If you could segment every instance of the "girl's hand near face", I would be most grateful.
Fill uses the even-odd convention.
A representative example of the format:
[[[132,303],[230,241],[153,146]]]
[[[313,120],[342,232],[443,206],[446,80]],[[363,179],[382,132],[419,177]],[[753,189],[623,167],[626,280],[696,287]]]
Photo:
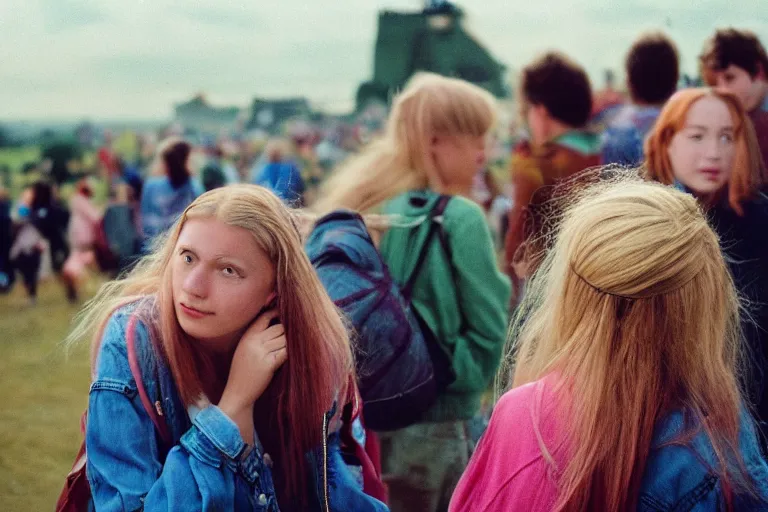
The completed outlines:
[[[253,444],[253,404],[267,388],[275,373],[287,359],[286,340],[283,324],[277,324],[270,327],[269,323],[279,315],[275,308],[261,314],[242,336],[234,354],[227,383],[218,407],[229,416],[238,426],[244,441],[249,444]]]

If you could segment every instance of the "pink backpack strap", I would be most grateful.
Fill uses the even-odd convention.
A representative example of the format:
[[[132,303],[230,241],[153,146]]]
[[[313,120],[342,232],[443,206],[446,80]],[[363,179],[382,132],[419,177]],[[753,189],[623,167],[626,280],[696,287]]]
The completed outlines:
[[[144,387],[141,370],[136,351],[135,344],[135,335],[137,318],[135,314],[132,314],[129,319],[126,331],[126,342],[129,365],[136,384],[138,393],[145,410],[150,417],[166,446],[172,447],[172,439],[166,422],[161,418],[162,410],[160,402],[157,402],[154,407]]]
[[[354,420],[359,419],[364,429],[365,427],[362,412],[362,400],[354,377],[350,375],[347,397],[347,405],[351,405],[351,409],[348,413],[349,418],[343,411],[341,415],[343,422],[340,432],[340,438],[344,446],[355,454],[361,465],[363,480],[363,492],[387,504],[388,498],[388,491],[382,480],[380,458],[377,439],[373,438],[374,443],[368,443],[371,432],[366,429],[366,446],[362,446],[353,435],[352,429]]]

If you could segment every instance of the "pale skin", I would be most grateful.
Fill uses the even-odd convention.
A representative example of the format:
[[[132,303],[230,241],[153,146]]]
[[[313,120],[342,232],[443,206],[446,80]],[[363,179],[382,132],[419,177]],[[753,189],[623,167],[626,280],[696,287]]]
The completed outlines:
[[[441,194],[456,195],[467,197],[471,195],[474,178],[486,163],[487,141],[485,136],[463,135],[436,135],[430,138],[428,150],[433,171],[427,171],[431,189]],[[368,228],[374,244],[378,247],[386,228],[369,225]]]
[[[705,199],[709,198],[726,186],[731,176],[735,157],[734,122],[726,104],[717,97],[705,96],[694,103],[687,113],[685,125],[672,137],[667,151],[675,178],[699,197]]]
[[[278,316],[276,310],[271,310],[259,317],[243,335],[233,357],[228,381],[218,407],[236,423],[245,442],[250,445],[254,444],[253,406],[255,402],[263,393],[271,381],[275,373],[287,359],[286,341],[284,327],[280,324],[268,327],[269,322]]]
[[[731,64],[726,69],[714,72],[715,85],[736,95],[740,100],[748,112],[758,109],[768,94],[768,80],[764,71],[759,65],[757,74],[753,77],[745,70],[735,65]]]
[[[173,299],[175,312],[182,330],[217,360],[230,365],[229,376],[218,407],[236,423],[244,441],[251,446],[254,441],[253,406],[270,383],[275,373],[287,359],[285,329],[280,323],[269,328],[269,323],[279,315],[276,309],[263,310],[275,297],[275,273],[274,266],[252,235],[245,229],[228,225],[214,218],[194,218],[186,222],[178,239],[171,262]]]
[[[525,114],[530,133],[532,144],[539,146],[564,134],[574,129],[573,127],[559,121],[552,117],[547,108],[543,105],[530,104],[527,108]]]
[[[471,192],[474,178],[486,163],[486,149],[487,143],[486,136],[460,135],[453,136],[434,136],[430,142],[430,156],[437,172],[438,189],[442,193],[456,195],[468,196]]]

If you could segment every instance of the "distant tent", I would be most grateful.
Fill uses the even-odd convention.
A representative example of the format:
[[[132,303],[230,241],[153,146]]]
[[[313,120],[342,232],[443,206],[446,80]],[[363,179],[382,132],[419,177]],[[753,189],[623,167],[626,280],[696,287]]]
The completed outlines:
[[[217,107],[209,104],[204,95],[198,94],[189,101],[175,105],[174,110],[174,120],[186,129],[202,133],[214,134],[218,135],[221,131],[229,131],[234,129],[241,112],[240,108],[232,106],[228,107]]]
[[[295,98],[275,99],[267,99],[255,98],[251,105],[248,119],[245,125],[246,129],[260,129],[269,131],[273,131],[283,123],[293,118],[306,119],[312,115],[312,110],[307,99],[302,97]]]
[[[506,67],[494,59],[486,49],[462,27],[463,11],[448,2],[441,2],[440,8],[430,8],[420,12],[406,13],[383,11],[379,13],[378,34],[376,42],[374,62],[374,77],[359,86],[356,98],[357,110],[362,110],[371,101],[388,102],[416,71],[427,71],[464,79],[483,87],[498,97],[506,97],[510,95],[505,80]]]

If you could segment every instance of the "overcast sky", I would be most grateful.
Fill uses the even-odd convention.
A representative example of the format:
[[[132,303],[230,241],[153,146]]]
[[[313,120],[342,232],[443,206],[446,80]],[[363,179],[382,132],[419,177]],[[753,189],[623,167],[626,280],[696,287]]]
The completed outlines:
[[[0,119],[153,119],[170,117],[173,105],[202,90],[214,104],[247,105],[252,97],[306,96],[317,106],[339,111],[351,107],[357,85],[371,76],[378,9],[417,9],[422,1],[401,0],[0,0]],[[768,0],[700,0],[693,2],[662,0],[463,0],[468,28],[497,58],[515,70],[547,48],[564,49],[587,68],[595,82],[601,82],[601,70],[608,67],[620,69],[624,54],[634,37],[646,29],[664,29],[678,42],[685,70],[693,73],[702,42],[716,27],[731,25],[753,29],[768,44]]]

